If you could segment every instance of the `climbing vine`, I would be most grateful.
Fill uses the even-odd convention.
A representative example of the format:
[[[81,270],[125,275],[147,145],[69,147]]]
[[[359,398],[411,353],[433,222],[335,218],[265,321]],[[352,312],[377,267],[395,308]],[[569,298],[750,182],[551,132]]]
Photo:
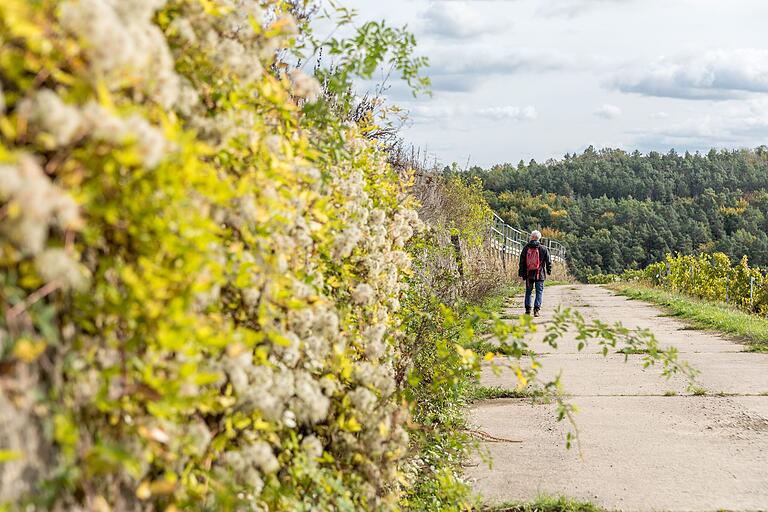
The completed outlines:
[[[732,263],[728,256],[722,253],[707,254],[703,253],[698,255],[668,255],[665,261],[650,265],[641,274],[642,278],[653,284],[692,295],[696,297],[717,301],[726,302],[744,310],[762,315],[768,314],[768,280],[760,268],[750,266],[745,256],[736,264]]]

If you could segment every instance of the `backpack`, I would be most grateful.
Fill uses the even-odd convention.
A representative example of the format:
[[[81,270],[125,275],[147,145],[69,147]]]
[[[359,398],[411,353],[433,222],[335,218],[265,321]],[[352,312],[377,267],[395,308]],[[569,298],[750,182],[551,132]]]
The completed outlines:
[[[526,260],[527,265],[527,269],[529,273],[536,271],[538,277],[538,272],[541,265],[539,247],[532,247],[527,249]]]

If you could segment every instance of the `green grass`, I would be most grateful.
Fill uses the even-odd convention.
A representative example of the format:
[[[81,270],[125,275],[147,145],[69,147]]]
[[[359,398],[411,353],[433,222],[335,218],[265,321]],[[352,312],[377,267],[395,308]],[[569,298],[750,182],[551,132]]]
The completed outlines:
[[[467,396],[468,400],[472,402],[484,400],[489,400],[507,398],[535,398],[541,396],[541,392],[535,389],[526,388],[520,389],[508,389],[496,386],[492,387],[477,385],[471,388]]]
[[[548,280],[546,281],[545,282],[545,287],[548,286],[573,285],[574,283],[570,281],[552,280]]]
[[[677,396],[678,393],[676,391],[672,390],[668,390],[664,392],[664,396],[668,397]]]
[[[768,352],[768,320],[736,309],[725,304],[696,299],[686,295],[655,288],[639,285],[616,284],[608,287],[629,298],[653,303],[662,306],[670,316],[686,320],[695,328],[710,330],[732,335],[749,345],[748,352]]]
[[[708,393],[707,389],[703,387],[698,386],[694,386],[690,388],[690,391],[693,396],[706,396]]]
[[[501,319],[510,319],[517,318],[517,316],[512,316],[505,312],[505,309],[512,307],[511,300],[522,291],[522,285],[516,282],[514,282],[502,287],[484,300],[480,306],[485,312],[498,315]],[[491,323],[487,322],[477,330],[476,334],[479,336],[491,332]]]
[[[646,354],[650,353],[648,349],[643,348],[623,347],[615,352],[619,354],[629,355],[642,354]],[[664,351],[659,348],[658,352],[663,353]]]
[[[523,290],[522,285],[517,282],[513,282],[501,288],[483,302],[482,307],[487,311],[499,314],[503,311],[504,308],[509,306],[509,302]]]
[[[476,340],[469,343],[465,344],[465,348],[469,349],[475,352],[478,356],[483,357],[489,352],[496,354],[507,355],[513,355],[513,348],[509,345],[498,345],[486,340]],[[534,355],[533,351],[526,349],[522,351],[522,355]]]
[[[488,512],[604,512],[604,510],[591,503],[571,499],[563,496],[558,497],[542,496],[530,502],[518,502],[508,503],[485,509]]]

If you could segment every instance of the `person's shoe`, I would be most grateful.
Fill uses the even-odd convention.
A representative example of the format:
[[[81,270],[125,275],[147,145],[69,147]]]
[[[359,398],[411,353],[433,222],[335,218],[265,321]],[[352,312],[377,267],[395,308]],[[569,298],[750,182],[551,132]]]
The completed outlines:
[[[529,307],[525,309],[525,313],[526,315],[530,315],[531,313],[531,307],[530,309]]]
[[[535,308],[534,311],[534,317],[539,317],[540,315],[540,310],[539,308]]]

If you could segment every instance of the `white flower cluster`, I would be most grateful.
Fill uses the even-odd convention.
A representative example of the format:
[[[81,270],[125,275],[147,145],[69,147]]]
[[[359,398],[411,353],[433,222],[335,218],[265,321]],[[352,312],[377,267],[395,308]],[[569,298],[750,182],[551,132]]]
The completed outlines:
[[[181,52],[186,52],[191,48],[205,56],[210,67],[207,71],[207,75],[230,79],[246,89],[265,75],[265,66],[269,66],[277,53],[299,31],[296,22],[292,16],[283,16],[268,23],[268,17],[260,2],[253,0],[216,0],[218,14],[212,17],[209,10],[202,2],[186,2],[175,5],[177,12],[169,28],[169,35],[177,40]],[[243,136],[253,145],[258,143],[256,135],[259,131],[251,129],[259,121],[249,109],[233,109],[211,113],[209,106],[201,103],[200,98],[207,95],[207,91],[197,91],[188,78],[181,78],[176,109],[189,120],[191,124],[207,142],[215,146],[225,146],[228,140]],[[313,101],[320,93],[317,81],[310,77],[297,75],[296,95]],[[263,28],[269,24],[269,32],[276,35],[265,37]],[[257,94],[252,90],[247,94]]]
[[[77,203],[65,192],[53,183],[32,156],[22,154],[15,165],[0,165],[0,202],[5,202],[5,216],[0,224],[0,233],[27,255],[38,255],[44,251],[50,230],[53,226],[61,231],[80,228],[82,223]]]
[[[245,353],[235,358],[227,358],[224,362],[225,370],[233,387],[237,394],[238,401],[245,410],[259,410],[267,420],[278,422],[286,419],[286,412],[290,413],[288,417],[297,420],[301,423],[311,425],[317,423],[326,417],[331,401],[324,393],[323,387],[308,373],[299,369],[293,370],[280,363],[273,367],[253,364],[251,353]]]
[[[168,149],[168,145],[161,131],[153,126],[141,116],[135,115],[123,118],[113,114],[94,101],[89,101],[82,109],[65,103],[55,92],[44,88],[31,97],[20,102],[18,110],[19,117],[27,122],[31,128],[42,132],[52,137],[56,146],[66,146],[78,139],[88,136],[94,139],[118,146],[133,143],[137,150],[140,158],[145,167],[152,168],[158,165]]]
[[[39,275],[47,282],[57,282],[65,289],[70,289],[83,290],[87,284],[87,270],[77,262],[63,249],[49,248],[37,256],[35,262]]]
[[[294,95],[305,99],[310,102],[315,102],[323,93],[322,87],[316,78],[308,75],[300,70],[296,69],[291,71],[289,74],[293,87],[293,91]]]
[[[94,102],[90,102],[83,108],[83,121],[84,129],[96,140],[102,141],[117,146],[133,143],[144,166],[150,169],[156,167],[169,150],[169,146],[160,129],[153,126],[141,116],[133,115],[123,118],[112,114],[104,108]]]
[[[75,107],[65,104],[54,91],[44,89],[37,92],[32,99],[28,99],[21,102],[18,108],[19,115],[21,119],[47,133],[52,137],[56,146],[65,146],[71,144],[78,135],[82,120],[79,110]]]
[[[351,293],[351,297],[355,304],[363,306],[371,304],[375,299],[375,291],[372,286],[366,283],[359,283]]]
[[[249,487],[251,492],[258,495],[261,491],[264,485],[262,476],[276,472],[279,468],[279,462],[275,456],[272,448],[268,443],[261,441],[256,441],[238,451],[233,451],[227,452],[222,456],[223,468],[229,469],[238,480]]]
[[[180,81],[174,69],[174,61],[163,32],[151,21],[155,11],[165,5],[166,0],[66,0],[60,7],[60,24],[83,41],[93,72],[94,81],[103,79],[110,89],[134,88],[166,108],[173,106],[179,97]]]

